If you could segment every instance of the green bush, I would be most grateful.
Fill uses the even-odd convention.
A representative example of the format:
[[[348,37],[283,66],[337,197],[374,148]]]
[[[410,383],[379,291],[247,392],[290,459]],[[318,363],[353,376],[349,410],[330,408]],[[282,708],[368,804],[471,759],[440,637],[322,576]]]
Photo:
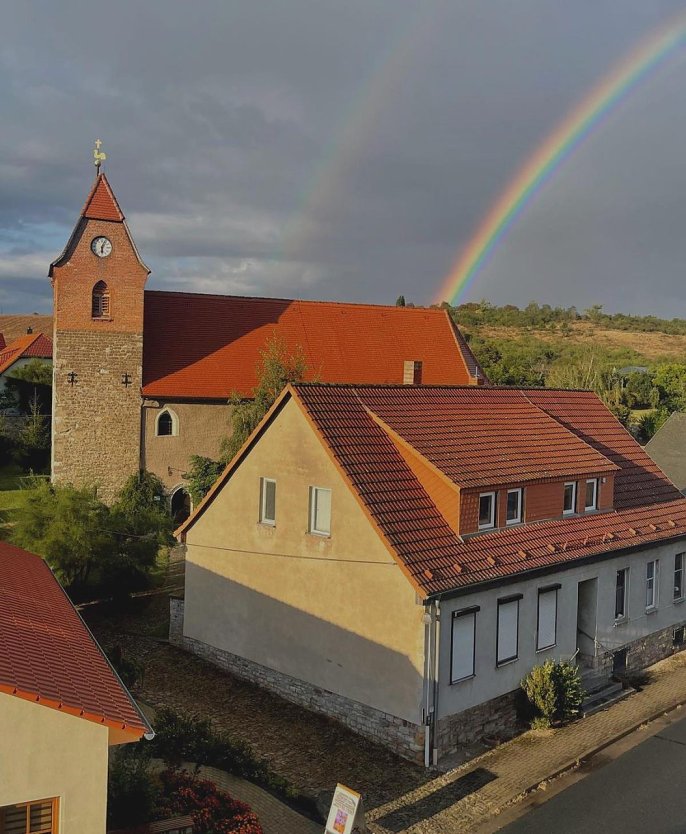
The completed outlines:
[[[534,667],[520,684],[536,713],[531,723],[532,727],[547,727],[554,721],[570,721],[579,715],[585,694],[582,685],[578,668],[569,663],[547,660],[542,664]]]
[[[143,824],[152,818],[158,799],[159,791],[153,778],[148,757],[139,755],[130,746],[126,746],[116,752],[110,765],[108,780],[108,797],[107,808],[108,828],[126,828]]]

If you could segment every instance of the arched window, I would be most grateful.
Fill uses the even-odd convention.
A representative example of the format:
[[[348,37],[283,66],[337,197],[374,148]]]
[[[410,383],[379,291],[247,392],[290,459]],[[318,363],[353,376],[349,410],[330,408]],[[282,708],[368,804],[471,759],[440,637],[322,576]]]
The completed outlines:
[[[156,426],[156,436],[174,436],[178,434],[178,419],[175,413],[169,409],[165,409],[157,415]]]
[[[94,286],[92,294],[92,318],[108,318],[110,315],[110,296],[108,288],[104,281],[99,281]]]

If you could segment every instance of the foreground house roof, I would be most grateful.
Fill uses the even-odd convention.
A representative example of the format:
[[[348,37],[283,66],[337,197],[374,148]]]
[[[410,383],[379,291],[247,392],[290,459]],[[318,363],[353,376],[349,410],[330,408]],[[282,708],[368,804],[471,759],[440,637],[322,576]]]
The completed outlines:
[[[42,333],[34,333],[21,336],[0,350],[0,374],[4,373],[17,361],[22,358],[52,359],[53,351],[52,341]]]
[[[474,357],[446,311],[438,309],[408,308],[372,305],[147,291],[145,295],[143,394],[150,397],[227,400],[233,393],[250,398],[257,383],[258,363],[269,339],[275,336],[283,340],[290,352],[303,351],[307,366],[307,379],[327,382],[402,383],[404,361],[422,361],[422,384],[468,384],[485,378]]]
[[[88,629],[42,558],[4,542],[0,542],[0,691],[104,725],[113,730],[115,740],[135,740],[152,731],[150,726],[115,673]]]
[[[187,522],[177,532],[181,537],[194,524],[289,397],[298,403],[355,494],[367,516],[418,593],[425,597],[455,592],[468,587],[634,547],[686,537],[686,500],[593,392],[511,388],[373,386],[300,384],[289,387]],[[461,538],[449,525],[407,463],[399,443],[405,443],[450,481],[467,471],[471,484],[485,482],[477,474],[480,466],[488,470],[489,484],[504,484],[516,474],[521,479],[531,444],[511,442],[510,423],[521,430],[541,431],[530,439],[544,444],[552,438],[558,478],[604,470],[615,474],[615,509],[549,521],[534,522]],[[535,460],[533,473],[542,481],[547,477],[542,460]],[[451,419],[465,421],[467,438],[460,439],[460,423],[451,424]],[[569,459],[563,461],[565,444]]]

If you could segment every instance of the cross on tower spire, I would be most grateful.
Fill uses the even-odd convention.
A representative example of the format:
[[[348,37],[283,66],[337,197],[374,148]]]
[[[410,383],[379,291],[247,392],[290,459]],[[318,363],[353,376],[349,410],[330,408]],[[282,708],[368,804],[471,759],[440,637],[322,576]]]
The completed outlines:
[[[95,143],[95,147],[93,151],[94,163],[99,174],[101,164],[107,157],[106,153],[100,151],[100,148],[103,142],[99,139],[96,139]]]

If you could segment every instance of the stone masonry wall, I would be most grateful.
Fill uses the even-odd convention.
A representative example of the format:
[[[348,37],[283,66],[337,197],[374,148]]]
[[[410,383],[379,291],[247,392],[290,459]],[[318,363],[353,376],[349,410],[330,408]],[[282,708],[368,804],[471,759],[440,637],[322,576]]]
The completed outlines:
[[[472,744],[485,736],[509,736],[518,725],[516,706],[517,690],[490,700],[459,713],[444,717],[438,721],[436,739],[439,757],[455,752],[461,747]]]
[[[316,712],[331,716],[360,734],[395,751],[399,755],[419,763],[423,762],[424,728],[360,703],[240,657],[183,635],[183,618],[184,600],[173,597],[170,601],[170,623],[169,640],[171,644],[190,652],[242,678],[250,681],[290,701]]]
[[[78,485],[97,485],[99,497],[108,502],[112,500],[129,475],[138,471],[140,462],[142,359],[142,335],[112,332],[99,332],[95,326],[87,331],[55,331],[55,342],[53,425],[53,480]],[[127,387],[122,381],[124,373],[129,375],[130,383]],[[73,372],[76,376],[74,385],[70,384],[68,375]]]

